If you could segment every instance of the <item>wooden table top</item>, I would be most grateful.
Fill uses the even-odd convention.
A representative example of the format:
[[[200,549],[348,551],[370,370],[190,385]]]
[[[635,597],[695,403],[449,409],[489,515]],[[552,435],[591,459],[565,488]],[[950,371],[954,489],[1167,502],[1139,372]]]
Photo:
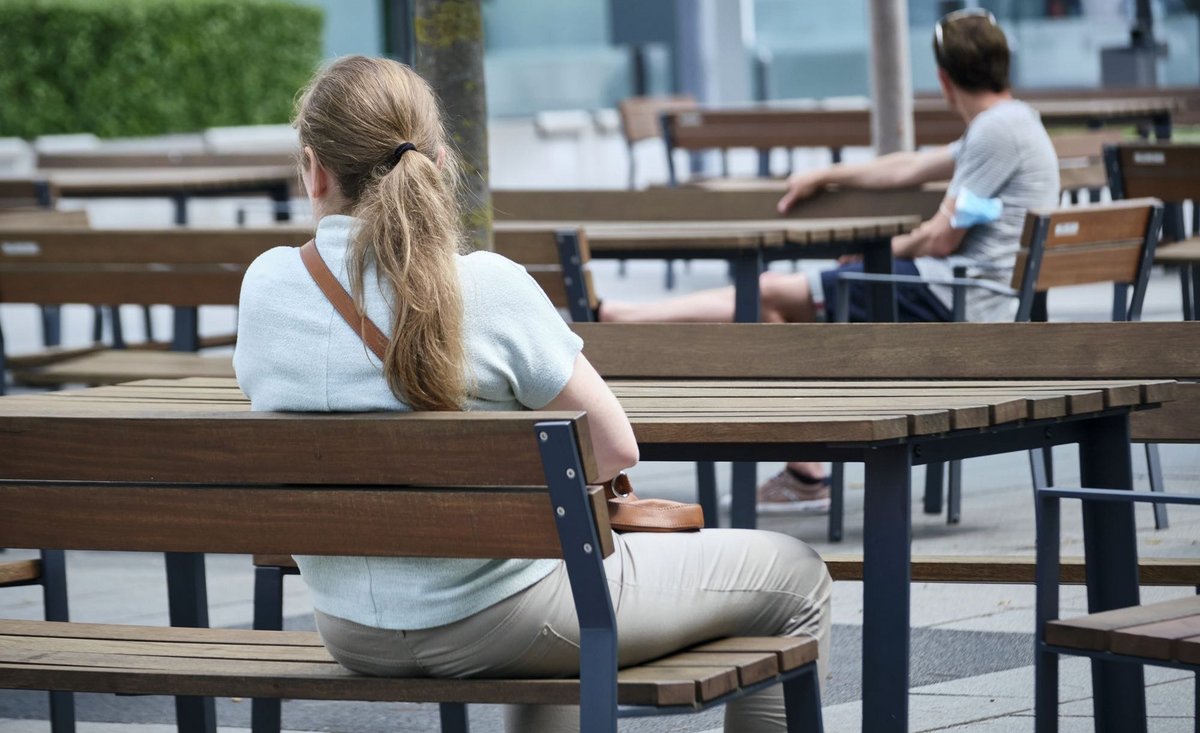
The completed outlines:
[[[292,165],[272,165],[268,166],[228,166],[161,168],[143,168],[45,169],[34,174],[34,178],[44,178],[61,196],[98,195],[131,195],[139,193],[150,195],[166,192],[184,192],[241,187],[286,185],[297,181],[297,168]]]
[[[1172,400],[1176,385],[1170,380],[1052,381],[912,381],[704,380],[610,380],[609,384],[627,412],[639,441],[648,444],[720,443],[779,444],[846,442],[866,443],[920,437],[1027,421],[1063,418],[1122,407],[1135,408]],[[222,422],[254,419],[249,403],[232,378],[193,378],[177,380],[152,380],[81,390],[0,397],[0,432],[44,429],[52,442],[57,419],[189,421],[188,431],[220,431]],[[345,414],[322,416],[334,420],[355,419]],[[262,414],[263,420],[277,420],[280,415]]]

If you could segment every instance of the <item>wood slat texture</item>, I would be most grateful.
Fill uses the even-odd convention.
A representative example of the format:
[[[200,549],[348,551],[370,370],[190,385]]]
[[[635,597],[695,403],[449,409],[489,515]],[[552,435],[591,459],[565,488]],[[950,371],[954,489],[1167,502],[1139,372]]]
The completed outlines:
[[[10,224],[0,216],[0,263],[129,264],[150,263],[172,265],[201,264],[226,264],[247,265],[266,250],[279,246],[299,246],[313,238],[311,226],[279,225],[263,227],[217,228],[169,227],[146,229],[86,229],[64,226],[33,228],[29,225]]]
[[[1160,245],[1155,252],[1155,262],[1161,264],[1193,264],[1200,263],[1200,238],[1194,238],[1184,241],[1171,244]]]
[[[300,151],[290,152],[220,153],[193,151],[141,152],[96,150],[65,153],[42,153],[38,155],[37,166],[41,169],[88,169],[229,167],[284,166],[295,165]]]
[[[1126,197],[1151,196],[1172,202],[1200,198],[1200,178],[1195,174],[1200,167],[1200,145],[1191,144],[1126,143],[1120,146],[1118,153]]]
[[[1057,287],[1103,282],[1135,283],[1142,258],[1143,242],[1139,240],[1130,240],[1125,242],[1113,244],[1060,247],[1048,250],[1044,254],[1035,287],[1036,292],[1046,292]],[[1012,287],[1018,290],[1021,284],[1020,279],[1025,270],[1028,254],[1027,250],[1021,250],[1018,254],[1015,266]]]
[[[568,413],[449,413],[293,414],[234,411],[215,405],[204,411],[173,411],[170,405],[87,401],[62,393],[50,398],[17,397],[0,399],[0,429],[7,448],[0,453],[0,475],[9,480],[142,481],[245,485],[257,483],[271,484],[485,486],[545,485],[534,429],[537,420],[575,419],[589,482],[598,479],[584,416]]]
[[[1109,649],[1111,633],[1118,630],[1179,619],[1200,614],[1200,596],[1191,596],[1175,600],[1097,613],[1075,618],[1051,621],[1046,625],[1045,638],[1048,644],[1077,649],[1099,651]]]
[[[1034,584],[1036,563],[1032,556],[961,556],[913,555],[910,569],[912,582],[941,582]],[[1200,558],[1143,558],[1139,559],[1139,581],[1146,586],[1200,586]],[[863,579],[863,556],[838,554],[822,556],[833,580],[859,581]],[[1060,584],[1084,584],[1085,578],[1083,557],[1062,557]],[[290,556],[261,556],[254,557],[254,565],[293,569],[297,566]],[[790,669],[795,665],[784,659],[782,669]],[[762,651],[762,648],[748,646],[739,650]],[[695,648],[699,651],[709,650],[709,645]]]
[[[1138,626],[1128,627],[1110,633],[1110,652],[1167,661],[1180,659],[1180,643],[1187,638],[1200,636],[1200,606],[1193,615],[1172,620]]]
[[[270,187],[294,185],[298,178],[298,168],[294,164],[261,166],[223,166],[162,168],[58,169],[43,172],[53,190],[61,197],[82,196],[128,196],[133,195],[162,196],[177,193],[198,193],[230,189],[247,190]]]
[[[29,385],[84,384],[115,384],[148,378],[171,379],[197,376],[233,378],[234,374],[231,356],[205,356],[189,353],[130,350],[107,350],[83,354],[43,366],[25,363],[13,365],[13,375],[16,382]]]
[[[37,580],[41,577],[41,564],[38,559],[0,562],[0,586],[24,583]]]
[[[237,305],[244,269],[236,268],[194,266],[188,269],[159,270],[152,267],[136,267],[118,270],[94,268],[32,269],[15,265],[0,264],[0,302],[48,304],[73,303],[96,304],[162,304],[180,306]]]
[[[7,508],[0,517],[0,535],[12,546],[61,549],[491,558],[558,558],[561,551],[547,490],[509,490],[419,489],[366,490],[330,485],[315,489],[136,487],[117,484],[81,484],[53,485],[0,482],[0,503]],[[506,519],[497,525],[496,516]]]
[[[629,145],[647,139],[659,139],[662,133],[660,117],[665,113],[693,110],[699,106],[694,96],[687,94],[680,95],[640,96],[626,98],[619,101],[618,108],[624,137]]]
[[[586,356],[606,379],[644,378],[709,379],[906,379],[1200,379],[1200,323],[1144,323],[908,324],[573,324],[571,328],[584,339]]]
[[[7,231],[11,229],[50,228],[59,229],[68,227],[86,229],[89,225],[89,218],[86,210],[63,211],[52,209],[37,208],[7,209],[0,202],[0,241],[7,239]],[[4,199],[3,184],[0,182],[0,200]],[[0,256],[4,249],[0,246]]]
[[[6,687],[21,689],[53,689],[140,694],[166,693],[221,696],[433,702],[572,704],[578,701],[578,680],[459,680],[362,677],[341,667],[328,656],[316,633],[207,629],[190,629],[0,620],[0,674]],[[718,699],[738,689],[739,673],[747,679],[767,679],[775,673],[764,673],[784,659],[797,666],[814,660],[816,643],[809,639],[730,639],[719,649],[687,651],[648,664],[619,671],[618,697],[622,704],[691,706]],[[689,658],[712,663],[700,666],[683,664]]]
[[[911,581],[916,582],[1031,584],[1035,582],[1036,563],[1034,556],[962,556],[914,555],[911,560]],[[1139,558],[1139,580],[1144,586],[1200,586],[1200,558],[1144,558]],[[858,581],[863,580],[863,561],[861,555],[837,555],[822,556],[833,580]],[[1063,557],[1061,561],[1060,584],[1085,584],[1083,557]]]
[[[1032,210],[1032,214],[1049,214],[1050,224],[1046,241],[1047,250],[1081,244],[1096,244],[1108,242],[1121,243],[1131,240],[1144,240],[1152,205],[1159,202],[1152,198],[1133,198],[1099,205],[1071,207],[1050,212]],[[1023,243],[1028,243],[1035,218],[1027,217]]]
[[[781,671],[791,671],[817,659],[818,647],[816,639],[787,637],[730,637],[693,647],[692,652],[768,652],[776,655],[777,665]]]
[[[643,191],[602,190],[493,190],[494,215],[498,222],[508,220],[572,222],[626,221],[689,221],[770,220],[779,218],[776,206],[781,194],[775,190],[710,191],[689,187],[648,189]],[[823,192],[797,205],[786,217],[792,220],[873,216],[918,216],[926,219],[935,213],[945,194],[935,190],[908,189],[882,192],[845,190]]]

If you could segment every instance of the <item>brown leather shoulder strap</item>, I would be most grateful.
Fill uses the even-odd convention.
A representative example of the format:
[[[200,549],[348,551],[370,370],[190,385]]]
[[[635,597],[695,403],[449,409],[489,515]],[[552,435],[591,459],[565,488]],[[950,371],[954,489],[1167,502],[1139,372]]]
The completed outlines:
[[[351,297],[341,285],[324,261],[315,245],[315,240],[311,240],[299,249],[303,263],[318,286],[335,309],[382,363],[384,362],[389,341],[382,331],[369,319],[357,309]]]

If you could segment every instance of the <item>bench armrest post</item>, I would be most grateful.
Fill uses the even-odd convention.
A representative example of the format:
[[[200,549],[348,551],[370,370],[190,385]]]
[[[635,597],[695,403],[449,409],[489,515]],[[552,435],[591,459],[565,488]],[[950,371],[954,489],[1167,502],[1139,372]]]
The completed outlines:
[[[1039,492],[1035,506],[1036,514],[1036,566],[1035,575],[1036,597],[1036,638],[1039,643],[1044,641],[1044,629],[1046,622],[1057,619],[1059,614],[1060,542],[1060,501],[1058,496]]]
[[[580,716],[582,733],[617,733],[617,642],[615,618],[603,563],[603,550],[593,517],[577,435],[572,421],[549,421],[537,423],[535,430],[580,628]]]

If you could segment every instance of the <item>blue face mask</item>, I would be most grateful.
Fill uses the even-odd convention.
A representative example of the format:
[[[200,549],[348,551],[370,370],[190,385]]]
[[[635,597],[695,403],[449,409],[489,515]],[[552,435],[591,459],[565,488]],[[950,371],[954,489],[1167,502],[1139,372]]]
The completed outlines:
[[[956,199],[954,215],[951,219],[951,226],[956,229],[967,229],[975,225],[990,223],[999,219],[1003,210],[1003,204],[1000,198],[983,198],[964,188],[960,192]]]

